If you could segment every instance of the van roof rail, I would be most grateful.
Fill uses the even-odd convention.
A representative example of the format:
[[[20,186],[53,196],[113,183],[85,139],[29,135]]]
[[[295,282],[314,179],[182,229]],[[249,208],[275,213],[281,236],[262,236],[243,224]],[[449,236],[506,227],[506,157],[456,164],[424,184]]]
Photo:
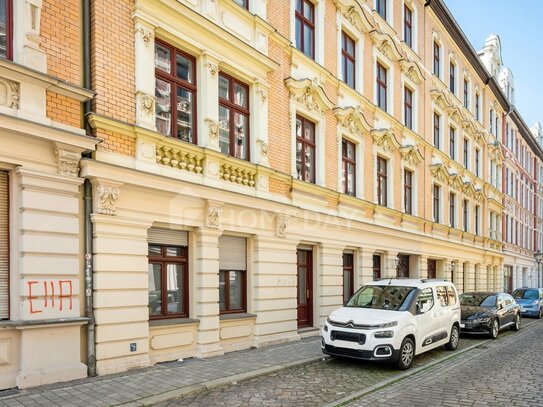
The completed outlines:
[[[429,282],[439,282],[437,281],[449,282],[449,280],[448,279],[438,278],[424,278],[420,281],[424,283]]]

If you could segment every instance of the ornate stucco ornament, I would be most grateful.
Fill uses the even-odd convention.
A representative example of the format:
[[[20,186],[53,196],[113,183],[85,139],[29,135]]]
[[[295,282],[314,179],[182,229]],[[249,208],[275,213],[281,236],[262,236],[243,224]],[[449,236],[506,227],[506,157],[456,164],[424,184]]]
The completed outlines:
[[[460,192],[463,191],[464,185],[464,181],[461,175],[457,173],[454,173],[449,176],[449,186],[454,189]]]
[[[450,101],[447,95],[443,91],[436,88],[430,90],[430,95],[435,104],[441,108],[444,109],[451,105]]]
[[[402,146],[399,148],[402,159],[406,161],[408,163],[413,166],[416,166],[422,162],[423,158],[422,154],[419,151],[414,145],[405,145],[407,146]]]
[[[409,61],[409,60],[404,58],[399,60],[399,64],[402,71],[411,81],[417,85],[419,85],[425,80],[425,76],[417,63],[413,61]]]
[[[380,52],[387,58],[391,61],[396,62],[403,58],[403,55],[391,36],[376,29],[369,32],[369,34],[371,39],[373,43]]]
[[[333,1],[337,8],[345,19],[354,27],[361,33],[366,33],[370,31],[374,28],[375,24],[374,17],[370,15],[363,9],[358,0],[333,0]]]
[[[286,229],[288,228],[289,220],[288,216],[284,214],[277,214],[276,217],[276,236],[282,238],[286,237]]]
[[[136,29],[136,32],[139,32],[143,41],[145,46],[147,47],[151,42],[154,37],[154,31],[148,28],[141,26]]]
[[[399,149],[401,145],[398,141],[393,133],[390,129],[372,129],[370,133],[375,144],[382,148],[385,151],[394,151]]]
[[[431,165],[430,164],[430,168],[432,176],[438,181],[443,183],[449,180],[450,175],[449,173],[443,164],[444,163],[436,163]]]
[[[80,153],[67,150],[59,147],[55,151],[58,161],[58,173],[64,175],[75,177],[79,176],[78,175],[79,169],[79,162],[81,157]]]
[[[363,135],[368,133],[371,129],[371,126],[365,117],[360,107],[353,107],[339,108],[339,107],[334,109],[334,113],[338,121],[338,124],[345,129],[350,133],[359,137],[363,137]]]
[[[97,200],[98,206],[95,211],[100,214],[107,215],[111,216],[116,214],[116,202],[120,194],[119,187],[115,185],[99,184],[96,189],[97,195]]]
[[[505,158],[502,150],[500,144],[496,141],[487,144],[488,148],[489,156],[497,162],[501,164],[504,160]]]
[[[209,200],[207,201],[206,220],[206,227],[213,229],[220,229],[220,218],[222,214],[222,203],[214,201]]]
[[[0,105],[10,108],[14,109],[18,109],[19,105],[19,99],[20,95],[19,88],[19,83],[9,80],[0,77]]]
[[[451,119],[458,123],[462,123],[465,119],[465,118],[462,112],[458,107],[454,106],[449,106],[447,109],[448,114]]]
[[[285,81],[286,86],[290,91],[291,97],[295,102],[299,103],[308,110],[315,112],[321,115],[326,111],[332,109],[334,105],[332,101],[327,96],[322,86],[318,84],[317,80],[304,79],[300,80],[296,80],[293,78],[287,78]]]

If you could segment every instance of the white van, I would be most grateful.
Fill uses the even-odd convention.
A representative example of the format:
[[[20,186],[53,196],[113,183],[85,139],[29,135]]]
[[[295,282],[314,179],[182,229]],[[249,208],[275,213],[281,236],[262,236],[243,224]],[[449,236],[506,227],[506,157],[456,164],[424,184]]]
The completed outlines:
[[[460,306],[456,288],[450,281],[434,279],[382,279],[362,286],[352,297],[347,304],[330,314],[322,329],[322,349],[324,353],[334,356],[346,357],[358,359],[391,361],[397,363],[398,368],[404,370],[411,367],[414,356],[443,345],[450,350],[454,350],[458,347],[460,323]]]

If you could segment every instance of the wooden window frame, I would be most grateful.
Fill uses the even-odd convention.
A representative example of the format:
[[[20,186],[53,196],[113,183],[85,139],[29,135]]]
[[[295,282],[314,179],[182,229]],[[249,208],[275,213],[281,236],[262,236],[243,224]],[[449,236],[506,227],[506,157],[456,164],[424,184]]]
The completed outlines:
[[[468,169],[469,165],[469,139],[468,139],[464,137],[463,152],[463,163],[465,168]]]
[[[439,185],[435,184],[433,184],[432,193],[433,191],[433,217],[434,222],[439,223],[440,223],[441,219],[440,218],[440,191],[441,189]]]
[[[474,172],[477,177],[481,176],[480,175],[479,164],[480,166],[480,149],[476,148],[475,151],[475,158],[474,156],[475,162],[475,170]]]
[[[342,162],[344,169],[342,168],[343,177],[345,181],[344,184],[344,193],[352,196],[356,196],[356,144],[344,138],[342,140]],[[349,165],[353,167],[353,189],[352,193],[348,193],[348,169]],[[344,143],[348,147],[349,145],[352,146],[354,153],[354,158],[350,159],[344,152],[345,151],[343,147]]]
[[[413,130],[413,91],[408,87],[404,85],[404,124],[408,129]]]
[[[406,169],[404,171],[404,209],[405,213],[409,214],[413,214],[413,175],[414,177],[413,171]]]
[[[480,205],[475,205],[474,211],[475,225],[475,231],[474,229],[475,235],[479,235],[480,233],[480,227],[479,223],[480,219]],[[497,241],[497,236],[496,239]]]
[[[343,81],[349,86],[354,89],[356,89],[356,41],[344,31],[342,31],[342,41],[341,39],[342,46],[341,50],[342,54],[342,67]],[[349,62],[353,64],[353,73],[352,84],[348,82],[347,73],[348,72],[347,68]],[[353,54],[348,53],[346,46],[348,42],[352,42]]]
[[[149,320],[180,318],[188,318],[189,314],[189,307],[190,303],[189,298],[189,273],[188,269],[189,265],[189,253],[188,246],[171,245],[167,244],[149,243],[149,246],[161,246],[161,256],[153,256],[148,253],[148,264],[161,264],[161,315],[149,315]],[[182,274],[183,272],[183,307],[186,312],[167,314],[167,283],[166,272],[167,270],[164,266],[168,264],[183,264]],[[168,247],[182,248],[184,252],[185,256],[166,256],[165,252]]]
[[[480,121],[480,94],[478,93],[476,93],[475,100],[475,119],[479,121]]]
[[[388,203],[388,174],[387,176],[388,170],[387,168],[388,164],[388,160],[380,156],[377,156],[377,200],[379,205],[387,207]],[[383,191],[381,183],[384,181],[384,189]],[[384,172],[380,170],[384,167]]]
[[[249,0],[241,0],[242,4],[237,3],[237,1],[235,1],[239,6],[247,10],[249,10]]]
[[[372,275],[373,281],[375,281],[381,279],[381,271],[382,273],[381,266],[381,254],[373,254],[372,257]]]
[[[227,314],[232,314],[245,313],[247,309],[247,270],[239,270],[223,269],[219,269],[219,281],[220,279],[220,273],[238,272],[242,274],[242,288],[241,286],[242,293],[241,304],[241,308],[237,309],[230,309],[230,278],[225,278],[224,294],[225,304],[225,309],[219,311],[220,315]]]
[[[434,111],[433,116],[433,128],[434,132],[433,133],[433,137],[434,147],[438,149],[439,150],[441,150],[440,141],[441,141],[440,126],[441,117],[438,113]]]
[[[404,4],[404,41],[408,47],[412,49],[413,47],[412,39],[413,35],[413,11],[406,5],[408,4]]]
[[[377,62],[376,72],[377,98],[377,106],[381,109],[386,112],[388,107],[387,82],[388,71],[386,67],[385,67],[379,62]],[[381,89],[385,90],[383,93],[384,95],[384,100],[381,100]]]
[[[469,82],[468,80],[464,78],[464,82],[463,97],[464,106],[467,110],[468,109],[469,103]]]
[[[317,141],[316,128],[316,124],[312,121],[300,115],[296,115],[296,120],[301,120],[302,134],[306,123],[310,123],[312,127],[314,142],[312,142],[302,136],[296,135],[296,143],[300,142],[302,144],[301,159],[301,165],[302,171],[300,180],[316,184],[316,147]],[[311,180],[305,180],[305,173],[303,170],[305,167],[306,159],[306,155],[305,153],[307,147],[313,149],[313,162],[311,163],[313,171],[312,172],[313,176]]]
[[[436,41],[434,41],[433,48],[433,71],[434,75],[440,78],[440,62],[441,64],[440,51],[441,47],[440,46]]]
[[[5,32],[6,38],[6,52],[5,59],[9,60],[13,60],[13,0],[6,0],[5,10],[6,22]]]
[[[164,72],[159,68],[155,66],[155,77],[170,84],[171,90],[170,102],[171,106],[170,112],[171,120],[169,137],[183,141],[177,135],[178,128],[177,119],[177,88],[180,87],[192,94],[192,139],[191,144],[198,145],[198,136],[197,125],[198,121],[197,114],[197,84],[198,82],[196,64],[196,58],[161,40],[155,38],[155,44],[168,49],[170,52],[170,69],[171,73]],[[192,71],[193,83],[182,80],[176,76],[176,55],[180,55],[188,59],[192,62]]]
[[[456,65],[451,60],[449,68],[449,87],[450,91],[454,94],[456,94]]]
[[[387,0],[376,0],[376,10],[383,20],[387,21]]]
[[[348,294],[348,298],[345,298],[345,289],[343,289],[343,305],[345,305],[354,293],[354,253],[343,253],[343,263],[342,267],[343,271],[343,281],[345,281],[345,273],[349,273],[350,290]],[[346,264],[345,260],[347,255],[351,257],[351,264]]]
[[[455,194],[451,192],[449,195],[449,223],[451,227],[456,228],[456,194]]]
[[[229,87],[228,91],[230,100],[219,97],[219,106],[228,109],[229,113],[229,151],[228,155],[237,158],[241,160],[250,161],[251,155],[250,147],[251,143],[250,120],[250,102],[249,85],[236,79],[236,78],[221,71],[218,78],[223,77],[229,81]],[[246,146],[247,150],[247,154],[246,158],[237,157],[231,152],[235,152],[236,141],[235,138],[235,113],[246,116],[247,118]],[[247,100],[247,108],[236,104],[233,100],[235,96],[234,93],[235,85],[245,88]]]
[[[296,47],[304,54],[314,60],[315,60],[315,5],[312,1],[308,0],[300,0],[301,10],[298,10],[297,5],[295,5],[295,20],[299,21],[301,25],[300,36],[300,47]],[[311,40],[312,42],[311,47],[310,54],[306,53],[305,46],[305,32],[304,27],[307,26],[311,29]],[[304,8],[307,4],[310,8],[311,12],[312,21],[308,19],[304,16]]]
[[[449,156],[454,160],[456,160],[456,128],[450,126],[449,137]]]
[[[469,232],[469,215],[468,211],[469,201],[465,199],[463,201],[463,228],[464,232]]]

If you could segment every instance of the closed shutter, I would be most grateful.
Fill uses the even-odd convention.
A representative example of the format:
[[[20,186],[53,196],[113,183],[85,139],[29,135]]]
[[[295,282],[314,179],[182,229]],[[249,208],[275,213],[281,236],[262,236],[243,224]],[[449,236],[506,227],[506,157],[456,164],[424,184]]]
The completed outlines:
[[[221,236],[219,239],[219,266],[220,270],[233,270],[246,271],[246,256],[247,258],[246,249],[247,243],[246,238],[233,236]]]
[[[0,319],[9,319],[9,282],[8,267],[9,263],[8,238],[8,177],[6,172],[0,171]]]
[[[174,230],[162,228],[151,228],[148,232],[148,242],[150,243],[166,245],[184,246],[188,246],[188,234],[186,231]]]

